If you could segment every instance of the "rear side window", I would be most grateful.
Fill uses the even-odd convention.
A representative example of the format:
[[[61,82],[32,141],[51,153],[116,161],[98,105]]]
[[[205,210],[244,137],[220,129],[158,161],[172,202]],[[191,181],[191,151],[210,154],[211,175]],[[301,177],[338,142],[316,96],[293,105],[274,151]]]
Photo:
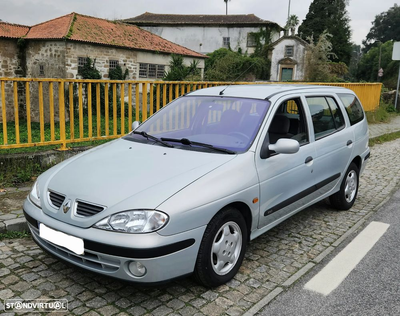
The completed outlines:
[[[343,103],[346,109],[351,125],[353,125],[363,120],[364,116],[364,113],[361,105],[357,98],[354,95],[350,94],[338,94],[339,97]]]
[[[314,129],[315,137],[317,139],[322,137],[335,131],[336,131],[336,127],[334,119],[331,110],[325,97],[307,97],[307,102],[311,113],[312,121]]]
[[[345,124],[344,119],[342,112],[338,106],[336,102],[333,98],[329,97],[326,98],[326,99],[330,107],[332,114],[334,118],[335,126],[336,124],[336,129],[340,129],[344,127]]]

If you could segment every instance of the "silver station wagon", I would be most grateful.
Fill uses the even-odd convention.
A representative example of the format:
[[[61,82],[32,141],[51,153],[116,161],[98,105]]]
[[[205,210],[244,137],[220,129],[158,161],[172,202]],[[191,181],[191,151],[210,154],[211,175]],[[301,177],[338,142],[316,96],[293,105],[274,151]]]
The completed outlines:
[[[43,249],[57,257],[82,268],[105,275],[135,282],[156,283],[192,273],[201,284],[212,287],[225,283],[234,277],[242,263],[248,242],[252,240],[301,210],[328,197],[332,206],[343,211],[351,208],[356,199],[360,175],[370,154],[368,143],[368,127],[363,109],[357,97],[352,91],[343,88],[305,85],[271,85],[216,86],[189,93],[175,100],[140,125],[134,122],[133,131],[119,139],[97,147],[66,160],[39,176],[24,204],[24,212],[34,239]]]

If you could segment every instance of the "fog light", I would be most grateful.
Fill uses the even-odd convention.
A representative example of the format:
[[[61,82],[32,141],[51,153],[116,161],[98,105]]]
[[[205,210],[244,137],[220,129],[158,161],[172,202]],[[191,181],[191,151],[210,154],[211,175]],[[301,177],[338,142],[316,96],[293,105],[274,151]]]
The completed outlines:
[[[130,272],[135,276],[137,277],[141,277],[145,275],[147,271],[145,266],[139,262],[136,262],[134,261],[130,263],[128,267]]]

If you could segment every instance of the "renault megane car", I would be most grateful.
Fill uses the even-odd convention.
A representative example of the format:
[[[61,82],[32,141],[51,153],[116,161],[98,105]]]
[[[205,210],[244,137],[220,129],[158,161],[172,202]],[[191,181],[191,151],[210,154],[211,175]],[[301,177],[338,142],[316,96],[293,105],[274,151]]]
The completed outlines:
[[[175,100],[141,124],[134,123],[132,131],[119,139],[94,148],[64,161],[39,176],[24,204],[24,212],[35,242],[51,254],[77,266],[105,275],[135,282],[156,283],[192,273],[205,286],[217,286],[233,278],[242,263],[247,243],[301,210],[329,196],[331,206],[344,210],[351,208],[356,199],[360,175],[370,154],[368,143],[368,127],[361,103],[353,92],[345,88],[304,85],[239,85],[209,88],[189,93]]]

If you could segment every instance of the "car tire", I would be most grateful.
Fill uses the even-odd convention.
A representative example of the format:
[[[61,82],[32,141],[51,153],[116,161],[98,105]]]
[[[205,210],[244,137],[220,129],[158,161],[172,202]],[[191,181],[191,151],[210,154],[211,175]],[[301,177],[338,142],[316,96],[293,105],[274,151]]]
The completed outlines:
[[[330,197],[330,202],[333,207],[339,210],[346,210],[350,209],[353,205],[357,196],[359,183],[359,169],[356,164],[352,162],[346,172],[341,184],[339,191]]]
[[[235,276],[241,265],[246,251],[248,237],[247,232],[247,226],[244,217],[237,209],[228,207],[222,210],[214,216],[208,225],[204,234],[197,257],[194,274],[197,281],[207,287],[216,287],[229,281]]]

